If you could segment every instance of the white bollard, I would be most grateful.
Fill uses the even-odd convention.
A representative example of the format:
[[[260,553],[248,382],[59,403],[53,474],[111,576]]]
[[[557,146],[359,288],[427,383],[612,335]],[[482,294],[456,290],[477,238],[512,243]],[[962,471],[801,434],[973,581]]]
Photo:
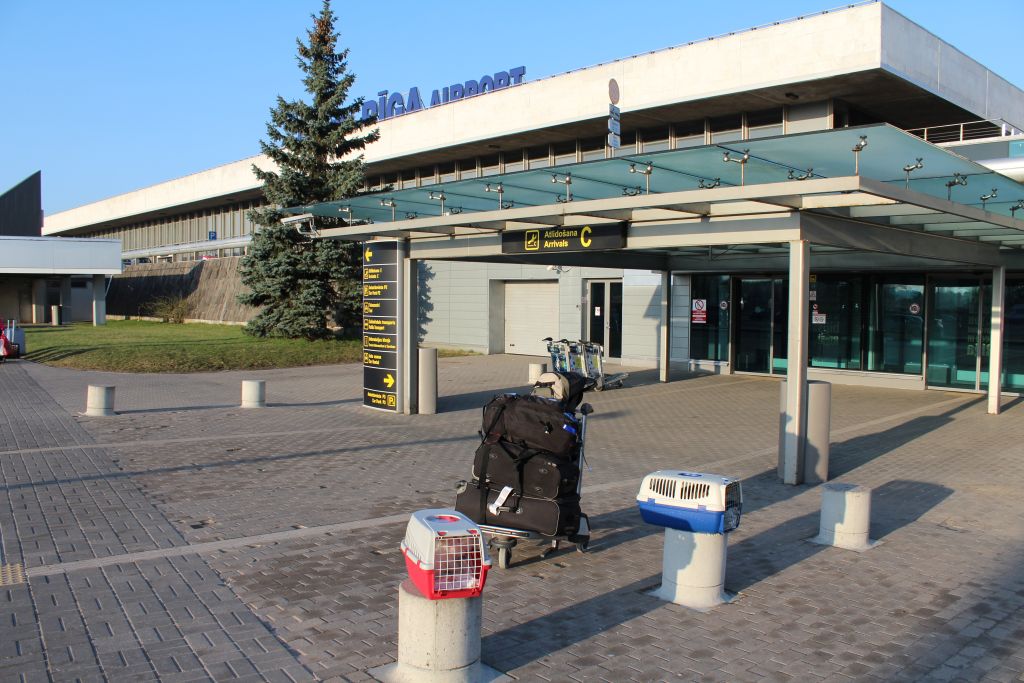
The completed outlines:
[[[261,408],[266,407],[266,388],[264,380],[244,380],[242,383],[242,397],[241,408]]]
[[[437,371],[437,348],[420,348],[418,352],[419,376],[418,399],[418,414],[432,415],[437,413],[438,378]]]
[[[88,385],[86,416],[94,417],[111,416],[115,416],[114,406],[115,386]]]
[[[547,371],[547,364],[543,363],[531,363],[529,366],[529,384],[534,385],[539,379],[541,375]]]
[[[424,682],[449,683],[481,683],[491,681],[511,681],[509,677],[480,662],[482,610],[482,597],[431,600],[423,596],[410,580],[406,578],[399,587],[398,644],[398,662],[369,670],[371,676],[386,683]]]
[[[859,485],[842,483],[829,483],[822,486],[822,503],[818,536],[809,540],[815,543],[864,552],[880,543],[869,539],[871,504],[871,489]]]
[[[696,610],[705,611],[717,605],[729,602],[733,597],[724,590],[727,552],[727,534],[696,533],[666,528],[664,539],[662,585],[652,593],[658,598]]]

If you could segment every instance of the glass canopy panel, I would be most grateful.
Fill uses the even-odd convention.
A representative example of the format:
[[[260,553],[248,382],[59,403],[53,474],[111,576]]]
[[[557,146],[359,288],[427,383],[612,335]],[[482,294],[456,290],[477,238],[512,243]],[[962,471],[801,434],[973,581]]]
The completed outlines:
[[[874,125],[743,141],[597,160],[475,179],[373,193],[338,202],[330,202],[301,209],[322,215],[376,223],[441,215],[440,193],[445,194],[444,213],[453,214],[498,210],[500,185],[502,202],[515,208],[555,204],[566,199],[565,174],[572,175],[571,192],[574,200],[605,199],[646,192],[648,178],[644,172],[650,163],[650,192],[659,193],[697,189],[718,183],[724,188],[743,184],[753,185],[794,180],[808,173],[814,178],[851,176],[858,162],[860,175],[898,187],[907,186],[906,166],[923,165],[910,171],[909,188],[945,200],[949,192],[954,202],[981,207],[981,196],[996,193],[984,205],[988,211],[1010,217],[1010,208],[1024,197],[1024,185],[889,125]],[[865,135],[868,145],[856,156],[851,149]],[[946,186],[957,174],[967,179],[967,185]],[[1003,229],[977,221],[996,235],[1010,234]],[[740,159],[750,154],[744,165],[724,159]],[[938,223],[944,214],[935,214]],[[885,223],[887,215],[877,217]]]

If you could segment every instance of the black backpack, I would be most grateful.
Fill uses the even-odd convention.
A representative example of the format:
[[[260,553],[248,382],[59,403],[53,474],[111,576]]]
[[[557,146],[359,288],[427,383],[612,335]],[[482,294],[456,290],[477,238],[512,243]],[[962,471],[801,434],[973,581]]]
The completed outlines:
[[[577,446],[580,424],[572,413],[565,412],[561,402],[551,399],[532,395],[500,394],[483,407],[482,439],[485,444],[495,444],[500,440],[533,450],[546,452],[561,457],[572,457]]]

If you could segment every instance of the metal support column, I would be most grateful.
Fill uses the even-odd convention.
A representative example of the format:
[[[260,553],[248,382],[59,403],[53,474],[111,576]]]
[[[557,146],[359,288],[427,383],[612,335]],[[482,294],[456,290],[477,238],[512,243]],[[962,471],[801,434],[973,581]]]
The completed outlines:
[[[99,274],[92,276],[92,295],[93,299],[92,306],[92,321],[94,326],[105,325],[106,321],[106,276]]]
[[[993,269],[992,280],[991,325],[989,358],[988,403],[988,414],[998,415],[1001,409],[1000,402],[1002,382],[1002,360],[1005,312],[1005,266],[1000,266]]]
[[[671,345],[672,338],[671,329],[671,300],[672,276],[670,271],[663,271],[661,279],[660,326],[660,337],[659,378],[660,382],[670,382]]]
[[[398,401],[404,414],[418,414],[419,377],[418,358],[418,280],[419,260],[408,258],[409,250],[408,241],[402,241],[400,249],[400,272],[401,310],[398,323],[401,353],[402,357],[400,363],[401,390]]]
[[[787,384],[783,465],[783,483],[796,485],[803,482],[802,466],[807,436],[807,376],[808,354],[807,348],[809,289],[809,242],[801,239],[789,242],[789,291],[787,369]]]

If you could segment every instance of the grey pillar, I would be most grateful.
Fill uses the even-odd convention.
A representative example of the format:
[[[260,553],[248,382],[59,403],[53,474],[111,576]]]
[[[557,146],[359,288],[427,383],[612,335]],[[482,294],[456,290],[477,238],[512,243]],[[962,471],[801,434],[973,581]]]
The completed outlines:
[[[409,244],[407,240],[399,242],[399,289],[401,293],[400,310],[398,325],[401,352],[400,369],[402,391],[398,397],[398,403],[405,414],[416,414],[418,410],[419,381],[418,354],[418,260],[409,258]]]
[[[787,386],[783,467],[783,483],[796,485],[803,481],[803,459],[807,433],[807,373],[808,355],[807,351],[809,284],[809,243],[803,239],[789,242],[789,282]]]
[[[671,271],[663,271],[661,278],[660,327],[660,344],[659,377],[660,382],[670,382],[671,336]]]
[[[1001,408],[1000,403],[1003,365],[1002,361],[1004,329],[1005,289],[1005,266],[999,266],[993,270],[992,281],[991,322],[989,361],[988,401],[988,413],[995,415],[1000,413]]]
[[[94,326],[105,325],[106,321],[106,304],[105,300],[106,292],[106,277],[103,275],[93,275],[92,282],[92,294],[93,298],[92,311],[92,319]]]
[[[32,323],[39,324],[45,323],[46,317],[47,295],[47,283],[45,279],[35,279],[32,285]]]
[[[72,308],[72,277],[66,275],[61,277],[60,290],[61,324],[67,324],[73,321]]]

